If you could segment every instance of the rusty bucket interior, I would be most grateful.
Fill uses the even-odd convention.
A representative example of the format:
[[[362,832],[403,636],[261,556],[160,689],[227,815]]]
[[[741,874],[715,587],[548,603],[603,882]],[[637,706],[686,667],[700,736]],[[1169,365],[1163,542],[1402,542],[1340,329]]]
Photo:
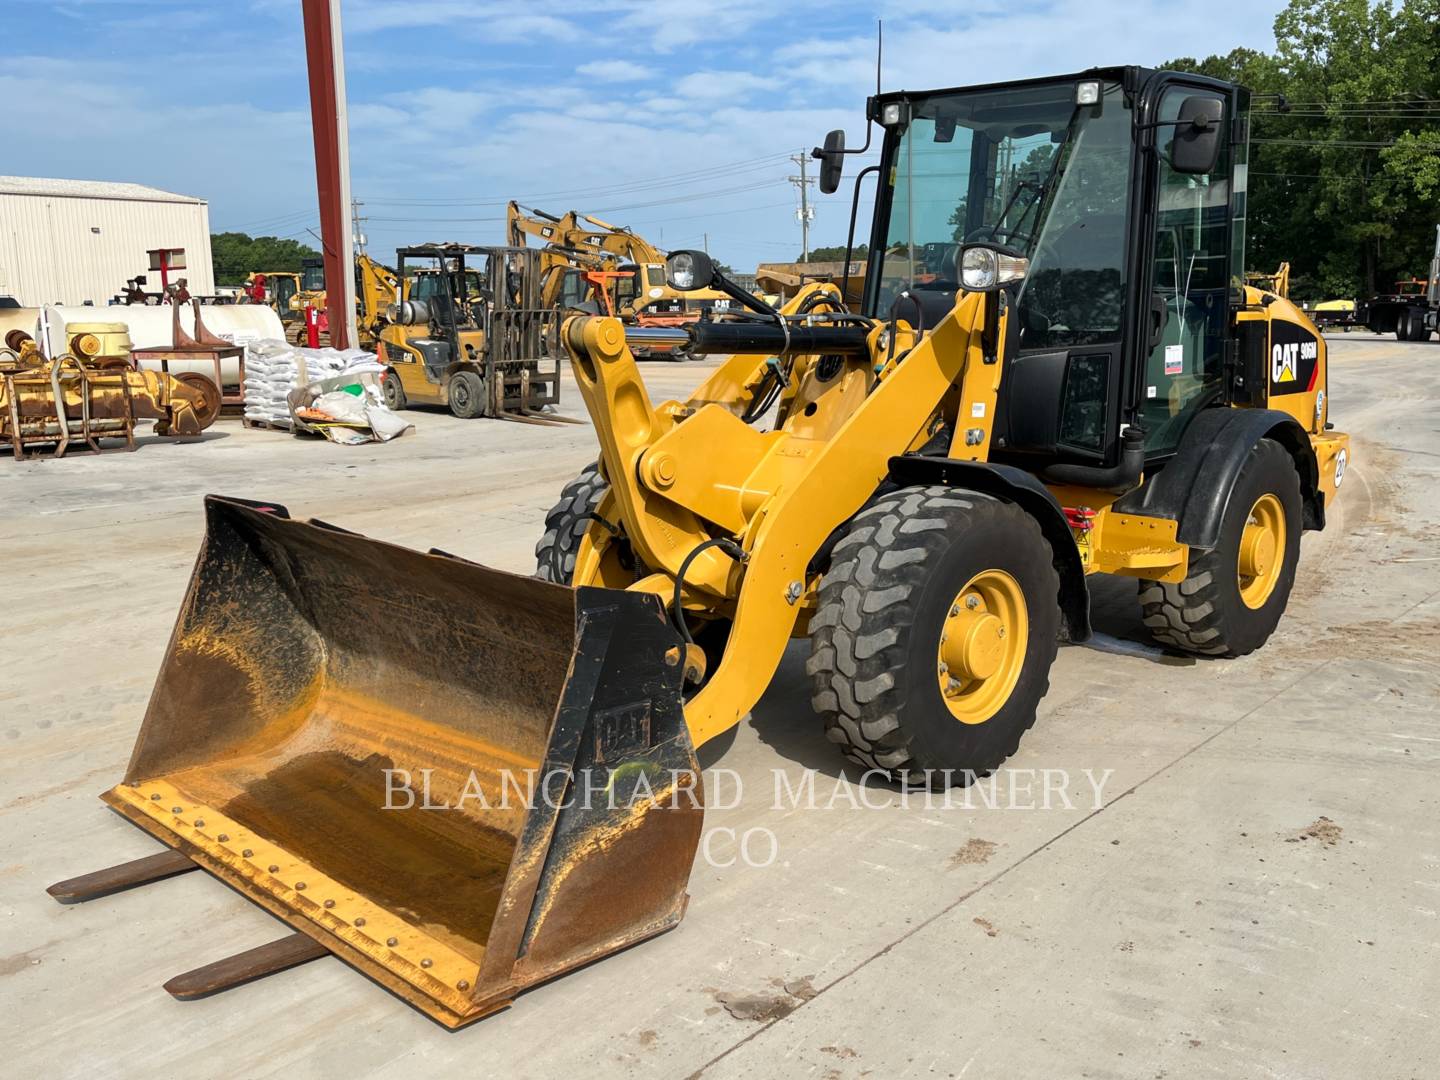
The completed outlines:
[[[701,823],[696,759],[682,717],[678,637],[655,597],[598,589],[575,590],[489,569],[442,553],[410,551],[316,522],[292,521],[282,507],[208,497],[207,535],[124,781],[105,795],[109,805],[448,1026],[458,1026],[508,1004],[518,990],[677,924]]]

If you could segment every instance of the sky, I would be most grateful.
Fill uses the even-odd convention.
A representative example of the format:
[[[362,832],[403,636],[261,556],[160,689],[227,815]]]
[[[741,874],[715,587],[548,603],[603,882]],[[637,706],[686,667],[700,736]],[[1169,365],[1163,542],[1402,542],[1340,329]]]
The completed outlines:
[[[898,5],[804,0],[493,2],[485,0],[343,0],[352,182],[372,254],[381,257],[403,244],[442,240],[502,244],[504,205],[511,198],[557,214],[574,208],[635,229],[662,248],[702,247],[738,270],[799,257],[795,155],[819,143],[830,128],[844,127],[851,147],[864,143],[864,100],[874,90],[876,18],[884,18],[883,90],[920,89],[1062,73],[1099,65],[1156,64],[1174,57],[1273,47],[1271,28],[1281,0],[1215,0],[1203,5],[1146,0],[910,2]],[[3,173],[137,182],[208,199],[212,230],[293,237],[318,247],[313,157],[299,0],[0,0],[7,44],[0,65],[0,101],[6,102]],[[849,182],[831,197],[814,193],[811,245],[844,244],[850,209]],[[849,177],[866,161],[852,156]]]

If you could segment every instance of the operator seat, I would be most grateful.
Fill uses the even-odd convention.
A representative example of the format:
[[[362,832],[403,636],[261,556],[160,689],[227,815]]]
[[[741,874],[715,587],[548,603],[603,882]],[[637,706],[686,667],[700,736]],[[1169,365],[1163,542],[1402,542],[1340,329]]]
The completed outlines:
[[[1020,292],[1021,348],[1040,348],[1087,344],[1087,331],[1118,331],[1123,310],[1124,215],[1116,212],[1085,217],[1070,224],[1055,238],[1043,237],[1031,260],[1031,267]]]

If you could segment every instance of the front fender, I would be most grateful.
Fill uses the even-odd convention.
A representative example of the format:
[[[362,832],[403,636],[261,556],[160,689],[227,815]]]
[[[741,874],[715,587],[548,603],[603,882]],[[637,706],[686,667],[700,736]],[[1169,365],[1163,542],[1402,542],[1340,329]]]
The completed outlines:
[[[1054,565],[1060,579],[1060,603],[1072,641],[1081,642],[1091,637],[1088,588],[1084,568],[1072,533],[1058,501],[1039,479],[1024,470],[1010,466],[924,455],[906,455],[890,458],[890,477],[900,485],[940,485],[975,491],[1015,504],[1035,518],[1054,553]]]

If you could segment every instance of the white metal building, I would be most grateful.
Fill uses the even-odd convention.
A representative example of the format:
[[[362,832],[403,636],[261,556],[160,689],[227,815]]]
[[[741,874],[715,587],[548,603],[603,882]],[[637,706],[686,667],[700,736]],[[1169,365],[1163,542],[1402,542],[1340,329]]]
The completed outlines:
[[[149,270],[149,249],[185,249],[186,270],[171,271],[171,279],[186,277],[190,293],[203,296],[214,292],[208,209],[206,200],[130,183],[0,176],[0,295],[13,294],[24,307],[58,303],[76,305],[89,301],[101,306],[123,289],[126,279],[145,274],[149,293],[160,291],[160,274]]]

